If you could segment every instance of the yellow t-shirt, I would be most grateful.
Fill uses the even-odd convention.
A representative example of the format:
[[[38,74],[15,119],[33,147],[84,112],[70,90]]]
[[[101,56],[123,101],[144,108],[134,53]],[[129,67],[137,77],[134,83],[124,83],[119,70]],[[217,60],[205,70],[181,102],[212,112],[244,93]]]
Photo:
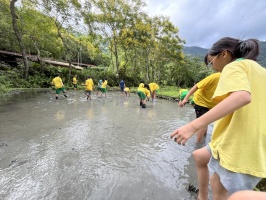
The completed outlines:
[[[214,107],[217,103],[217,102],[212,101],[212,98],[218,83],[220,77],[220,73],[215,73],[208,76],[207,77],[196,84],[198,88],[197,92],[195,93],[193,99],[195,103],[196,104],[200,106],[206,107],[210,109]]]
[[[144,88],[144,83],[140,83],[138,87],[139,88]]]
[[[138,92],[139,91],[143,92],[146,96],[148,99],[150,96],[150,91],[148,89],[144,88],[138,88]]]
[[[59,76],[57,77],[56,77],[52,80],[52,84],[55,85],[55,88],[58,89],[63,87],[62,80]]]
[[[94,84],[92,79],[90,78],[88,79],[87,79],[85,83],[86,87],[86,90],[92,91]]]
[[[106,88],[107,84],[107,80],[105,80],[102,84],[101,88]]]
[[[127,86],[124,90],[124,92],[130,92],[130,90]]]
[[[159,89],[159,86],[155,83],[150,83],[149,85],[151,92],[155,91]]]
[[[73,84],[77,84],[77,80],[75,76],[73,79]]]
[[[210,145],[213,157],[217,159],[219,158],[221,166],[231,171],[239,173],[249,174],[258,177],[266,178],[266,125],[265,121],[266,117],[265,91],[266,81],[266,69],[262,67],[255,61],[245,59],[235,61],[225,66],[222,72],[218,85],[214,94],[213,98],[220,101],[230,95],[230,93],[237,91],[247,91],[251,93],[251,103],[243,107],[215,122],[213,133]]]

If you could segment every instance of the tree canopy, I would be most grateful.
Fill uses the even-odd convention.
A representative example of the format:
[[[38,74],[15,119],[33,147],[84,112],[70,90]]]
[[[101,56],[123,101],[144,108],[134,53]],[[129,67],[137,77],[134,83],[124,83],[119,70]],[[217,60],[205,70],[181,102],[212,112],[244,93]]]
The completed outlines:
[[[80,62],[98,65],[119,77],[127,76],[165,84],[180,85],[185,84],[191,85],[198,80],[200,76],[206,76],[210,71],[206,70],[202,62],[197,59],[186,57],[183,53],[183,48],[185,41],[178,36],[179,30],[166,16],[159,16],[151,17],[143,10],[146,5],[145,0],[138,0],[134,1],[126,0],[91,0],[86,2],[79,0],[23,0],[19,2],[15,0],[10,1],[6,0],[0,0],[1,5],[0,10],[0,49],[9,51],[20,52],[23,54],[36,54],[41,64],[42,58],[50,58],[69,62],[70,69],[68,70],[71,76],[71,62]],[[25,56],[24,62],[25,68],[25,78],[27,78],[29,67]],[[203,73],[198,74],[199,71]]]

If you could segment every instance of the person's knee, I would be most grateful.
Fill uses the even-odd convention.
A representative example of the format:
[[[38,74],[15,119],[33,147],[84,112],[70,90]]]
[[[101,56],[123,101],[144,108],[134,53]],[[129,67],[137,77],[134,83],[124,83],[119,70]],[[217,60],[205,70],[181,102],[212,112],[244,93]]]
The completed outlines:
[[[210,158],[210,152],[209,154],[208,150],[202,149],[197,149],[199,150],[195,150],[192,154],[197,166],[207,166],[208,163]]]

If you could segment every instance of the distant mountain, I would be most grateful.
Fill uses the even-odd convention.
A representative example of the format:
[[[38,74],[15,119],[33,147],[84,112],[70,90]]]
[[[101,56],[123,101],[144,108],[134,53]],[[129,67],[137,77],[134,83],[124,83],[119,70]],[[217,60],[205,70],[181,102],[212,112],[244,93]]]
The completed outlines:
[[[191,46],[193,47],[184,47],[183,52],[184,50],[184,54],[190,56],[194,57],[198,57],[203,61],[206,54],[207,54],[208,50],[208,49],[203,48],[195,46]]]
[[[205,56],[208,51],[208,49],[203,48],[195,46],[191,46],[193,47],[184,47],[183,52],[184,50],[184,54],[189,56],[198,57],[203,61]],[[266,41],[260,41],[260,53],[258,58],[258,62],[265,68],[266,68]]]
[[[262,42],[260,42],[260,53],[258,58],[258,62],[265,68],[266,68],[266,41]]]

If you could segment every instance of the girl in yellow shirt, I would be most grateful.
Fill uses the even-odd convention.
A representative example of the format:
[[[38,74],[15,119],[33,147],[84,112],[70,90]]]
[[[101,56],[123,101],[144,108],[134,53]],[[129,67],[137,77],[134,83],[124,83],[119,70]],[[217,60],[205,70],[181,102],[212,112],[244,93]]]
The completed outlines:
[[[186,125],[175,130],[170,136],[179,144],[184,145],[191,136],[201,128],[215,121],[211,141],[207,146],[193,152],[193,155],[196,162],[198,177],[199,189],[198,198],[203,200],[208,198],[208,188],[209,176],[208,165],[213,173],[210,182],[214,199],[227,199],[229,195],[241,190],[252,190],[262,178],[266,178],[266,125],[265,121],[266,115],[266,109],[265,98],[262,93],[265,89],[266,81],[266,69],[262,67],[256,62],[259,52],[259,46],[258,41],[254,39],[250,39],[243,41],[237,39],[226,37],[214,43],[205,58],[205,63],[221,73],[218,84],[212,99],[219,103],[205,114]]]

